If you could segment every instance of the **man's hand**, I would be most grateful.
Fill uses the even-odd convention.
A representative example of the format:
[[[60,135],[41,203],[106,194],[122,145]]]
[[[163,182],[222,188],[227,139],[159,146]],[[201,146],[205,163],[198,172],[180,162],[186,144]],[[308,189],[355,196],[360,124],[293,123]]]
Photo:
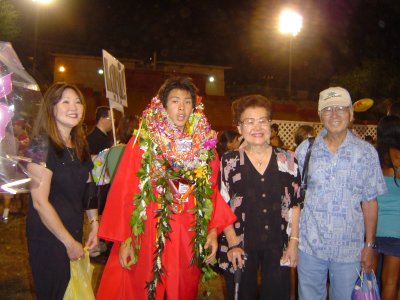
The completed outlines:
[[[365,272],[369,272],[373,270],[374,256],[374,250],[370,247],[365,246],[362,250],[361,255],[361,266],[363,271]]]
[[[207,236],[206,243],[204,247],[204,249],[212,248],[211,249],[209,256],[206,259],[206,263],[209,264],[215,259],[218,246],[217,236],[217,232],[215,228],[212,228]]]
[[[130,263],[133,259],[134,256],[132,244],[129,242],[130,243],[124,242],[123,241],[120,245],[119,250],[119,261],[122,267],[126,269],[130,270]]]

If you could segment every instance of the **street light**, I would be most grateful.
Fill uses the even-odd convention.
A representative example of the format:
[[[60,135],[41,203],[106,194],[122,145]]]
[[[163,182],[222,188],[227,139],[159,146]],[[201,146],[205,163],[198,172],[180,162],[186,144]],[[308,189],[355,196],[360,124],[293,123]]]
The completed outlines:
[[[284,34],[290,34],[289,57],[289,73],[288,92],[289,100],[291,99],[291,95],[292,91],[291,92],[292,70],[292,47],[293,39],[300,31],[302,27],[302,16],[296,12],[291,10],[283,10],[280,15],[279,20],[279,31]]]
[[[39,13],[39,5],[46,5],[52,2],[54,0],[32,0],[32,2],[36,3],[35,21],[34,28],[34,49],[33,60],[32,69],[32,73],[34,76],[36,72],[37,62],[37,53],[38,33]]]

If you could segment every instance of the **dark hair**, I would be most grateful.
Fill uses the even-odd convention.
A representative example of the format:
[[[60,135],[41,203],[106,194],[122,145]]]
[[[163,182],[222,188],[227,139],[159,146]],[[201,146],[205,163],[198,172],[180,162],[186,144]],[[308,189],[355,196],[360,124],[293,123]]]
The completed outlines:
[[[100,106],[96,108],[96,112],[95,116],[96,120],[96,124],[98,123],[101,118],[105,118],[109,117],[109,114],[110,108],[106,106]]]
[[[138,128],[139,124],[139,120],[137,116],[133,116],[129,115],[130,116],[123,116],[119,121],[116,136],[118,141],[123,144],[127,144],[132,136],[133,132],[133,130]]]
[[[71,131],[71,140],[75,153],[82,162],[87,157],[88,153],[88,146],[82,126],[86,109],[86,102],[80,90],[74,85],[66,83],[54,83],[46,92],[42,100],[33,131],[33,137],[45,134],[49,137],[50,141],[54,146],[57,153],[63,152],[65,145],[57,126],[54,114],[54,106],[61,100],[63,93],[66,89],[71,89],[75,91],[83,105],[83,114],[79,123]]]
[[[276,130],[274,131],[279,132],[279,125],[277,123],[273,123],[271,126],[271,129]]]
[[[389,106],[388,111],[388,116],[395,116],[400,117],[400,102],[397,102],[393,103]]]
[[[193,108],[195,107],[195,103],[198,92],[198,89],[192,81],[192,79],[188,77],[172,77],[168,79],[167,79],[160,88],[157,94],[161,101],[165,109],[167,104],[168,96],[173,89],[177,89],[187,91],[191,94]]]
[[[220,133],[218,137],[218,142],[216,146],[216,149],[219,156],[221,159],[222,154],[229,150],[228,147],[228,143],[231,143],[234,139],[239,137],[240,135],[237,131],[233,130],[225,130]]]
[[[294,141],[297,147],[298,146],[303,142],[303,141],[311,136],[312,137],[313,137],[315,136],[315,132],[313,127],[309,125],[300,125],[296,130],[294,134]]]
[[[389,149],[392,148],[400,149],[400,117],[394,116],[385,116],[379,121],[377,129],[377,149],[380,162],[382,167],[390,167],[394,168],[392,161],[390,160]],[[396,176],[396,171],[395,173],[395,181],[397,185]]]
[[[269,100],[265,97],[261,95],[247,95],[236,100],[232,103],[232,107],[231,107],[234,125],[239,125],[241,116],[246,109],[250,107],[254,107],[252,108],[259,107],[264,108],[267,112],[267,116],[270,120],[271,119],[272,113],[272,106],[270,100]]]
[[[376,143],[375,142],[373,136],[369,135],[365,135],[364,138],[364,140],[372,144]]]

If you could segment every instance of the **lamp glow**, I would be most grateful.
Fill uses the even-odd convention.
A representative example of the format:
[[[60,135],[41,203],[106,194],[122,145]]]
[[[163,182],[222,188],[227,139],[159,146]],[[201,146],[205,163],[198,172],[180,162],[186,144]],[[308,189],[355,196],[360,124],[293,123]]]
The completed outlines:
[[[32,0],[33,2],[43,4],[48,4],[52,2],[54,0]]]
[[[66,69],[62,64],[60,67],[59,65],[58,71],[62,73],[66,71]]]
[[[295,12],[291,10],[283,10],[279,18],[279,31],[282,33],[289,33],[293,35],[291,36],[296,36],[300,31],[302,27],[303,20],[302,16]]]

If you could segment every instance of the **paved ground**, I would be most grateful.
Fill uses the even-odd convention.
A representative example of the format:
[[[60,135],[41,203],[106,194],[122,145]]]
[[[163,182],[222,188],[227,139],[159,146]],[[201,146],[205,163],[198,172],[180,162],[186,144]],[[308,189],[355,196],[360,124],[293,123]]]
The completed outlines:
[[[0,221],[0,299],[5,300],[35,300],[32,282],[31,273],[29,268],[25,235],[25,225],[26,203],[24,200],[22,208],[19,200],[17,206],[18,214],[11,214],[9,222],[6,224]],[[204,287],[200,287],[198,300],[205,299],[220,300],[224,299],[223,291],[224,285],[222,278],[219,277],[208,284],[213,290],[213,294],[208,298],[203,295]],[[98,286],[104,266],[104,260],[96,259],[93,278],[93,286],[96,291]],[[3,210],[0,203],[0,213]]]

